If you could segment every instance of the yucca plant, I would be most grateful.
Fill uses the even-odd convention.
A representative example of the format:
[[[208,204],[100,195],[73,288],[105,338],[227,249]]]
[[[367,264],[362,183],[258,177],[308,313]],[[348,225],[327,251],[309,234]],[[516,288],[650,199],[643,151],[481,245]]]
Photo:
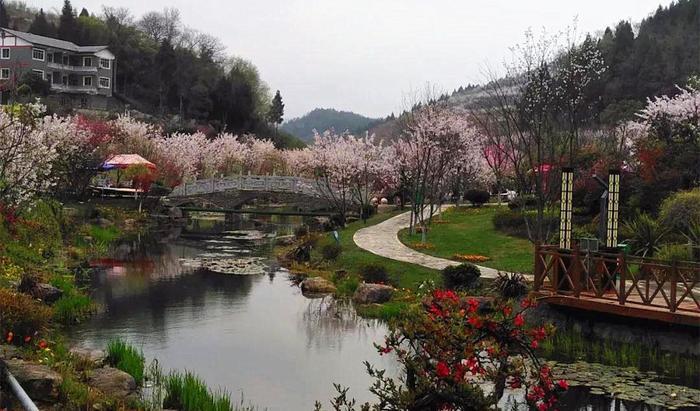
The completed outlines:
[[[510,273],[498,272],[497,278],[494,279],[491,289],[505,299],[515,299],[526,295],[528,291],[528,284],[524,276],[519,273]]]
[[[625,222],[623,226],[623,234],[627,237],[627,241],[631,246],[634,254],[646,257],[651,257],[658,251],[662,244],[663,237],[668,233],[668,229],[662,227],[654,218],[647,214],[641,214],[633,220]]]

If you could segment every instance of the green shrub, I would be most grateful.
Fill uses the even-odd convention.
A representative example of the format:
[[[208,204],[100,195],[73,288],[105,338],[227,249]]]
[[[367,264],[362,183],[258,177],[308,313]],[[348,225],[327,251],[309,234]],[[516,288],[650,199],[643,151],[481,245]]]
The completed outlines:
[[[480,269],[476,266],[470,263],[466,263],[455,266],[449,266],[442,270],[443,282],[446,288],[453,289],[471,289],[478,285],[480,274]]]
[[[234,409],[229,394],[225,392],[214,393],[210,391],[205,383],[197,376],[190,372],[181,373],[173,372],[166,378],[165,383],[166,394],[163,404],[163,408],[176,409],[183,411],[231,411]]]
[[[121,370],[131,375],[139,386],[143,382],[145,361],[143,353],[135,347],[120,339],[116,339],[109,342],[107,348],[107,356],[106,360],[108,364]]]
[[[360,274],[363,280],[367,283],[376,283],[385,284],[389,283],[389,277],[388,273],[386,269],[383,265],[377,264],[366,264],[360,268]]]
[[[526,207],[532,207],[536,206],[537,202],[536,198],[532,195],[523,195],[516,198],[508,202],[508,206],[511,210],[515,210]]]
[[[661,246],[656,254],[655,258],[666,261],[673,262],[690,261],[693,259],[690,251],[690,247],[685,244],[667,244],[662,246]]]
[[[321,250],[321,254],[325,260],[329,260],[331,261],[336,260],[342,251],[342,247],[334,242],[329,244],[322,246]]]
[[[519,273],[507,273],[499,272],[497,278],[494,279],[491,289],[505,299],[514,299],[522,297],[526,295],[528,291],[528,285],[524,276]]]
[[[660,208],[659,219],[665,228],[675,233],[688,233],[693,225],[700,223],[700,187],[690,191],[676,192],[664,200]]]
[[[337,280],[336,284],[337,294],[342,295],[352,295],[356,290],[359,287],[360,281],[359,277],[353,275]]]
[[[475,206],[479,207],[488,202],[490,198],[490,193],[484,190],[471,189],[466,191],[464,195],[465,200],[469,201]]]
[[[527,237],[527,231],[525,218],[522,212],[516,210],[506,209],[500,209],[492,216],[492,221],[496,230],[512,235],[523,237]]]
[[[24,337],[34,336],[35,332],[43,332],[48,325],[53,311],[45,305],[24,294],[16,293],[6,289],[0,288],[0,334],[3,339],[7,339],[10,331],[14,337],[7,342],[22,344]]]

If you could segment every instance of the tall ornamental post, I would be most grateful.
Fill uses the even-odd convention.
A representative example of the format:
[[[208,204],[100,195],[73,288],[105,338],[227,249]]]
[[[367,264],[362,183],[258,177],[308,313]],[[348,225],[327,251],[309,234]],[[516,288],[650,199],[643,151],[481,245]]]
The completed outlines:
[[[606,234],[606,247],[612,248],[617,247],[618,243],[619,208],[620,186],[620,174],[619,170],[609,170],[608,187],[607,209]]]
[[[572,205],[573,185],[574,173],[573,168],[569,167],[562,168],[561,198],[560,205],[560,242],[559,247],[563,249],[571,249],[572,224]]]

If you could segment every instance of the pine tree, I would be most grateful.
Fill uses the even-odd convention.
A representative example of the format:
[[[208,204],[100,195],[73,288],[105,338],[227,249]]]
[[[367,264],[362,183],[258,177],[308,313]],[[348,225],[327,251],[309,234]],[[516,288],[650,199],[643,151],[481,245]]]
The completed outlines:
[[[86,8],[82,8],[81,13],[80,11],[79,17],[89,17],[90,15],[87,9]]]
[[[65,0],[59,22],[58,32],[57,33],[59,38],[68,41],[77,41],[79,34],[78,25],[76,19],[75,13],[69,0]]]
[[[30,26],[28,30],[31,33],[44,36],[50,37],[54,37],[56,34],[56,30],[54,26],[50,23],[49,23],[43,10],[44,9],[40,9],[38,14],[36,14],[33,21]]]
[[[268,116],[269,121],[276,126],[282,123],[283,119],[284,111],[284,104],[282,100],[281,94],[279,90],[277,90],[275,95],[272,101],[270,109]]]
[[[10,20],[5,4],[4,0],[0,0],[0,27],[7,28],[9,27],[9,20]]]

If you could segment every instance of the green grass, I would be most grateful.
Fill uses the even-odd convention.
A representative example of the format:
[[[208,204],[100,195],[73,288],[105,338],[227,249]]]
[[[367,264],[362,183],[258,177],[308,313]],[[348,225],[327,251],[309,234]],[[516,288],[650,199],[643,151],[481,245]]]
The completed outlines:
[[[230,395],[225,391],[212,392],[207,386],[204,381],[194,374],[190,372],[181,373],[174,372],[165,378],[165,385],[166,395],[163,404],[164,408],[173,408],[185,411],[242,411],[253,410],[255,407],[245,406],[243,404],[237,405],[232,403]]]
[[[107,348],[107,362],[111,365],[131,375],[135,380],[138,386],[142,384],[144,377],[145,359],[142,352],[124,341],[119,339],[116,339],[109,342]]]
[[[395,212],[379,214],[368,219],[366,224],[360,220],[352,223],[339,232],[341,245],[343,250],[336,260],[329,262],[329,270],[346,270],[349,274],[359,275],[359,268],[370,263],[383,265],[389,274],[392,281],[397,287],[413,289],[424,281],[429,280],[440,282],[439,271],[412,264],[397,261],[375,255],[356,246],[353,240],[353,236],[359,229],[380,223],[402,212],[397,210]],[[319,250],[325,245],[335,241],[329,232],[323,236],[312,252],[312,259],[323,260]]]
[[[448,223],[432,224],[427,236],[427,242],[433,245],[435,249],[421,250],[421,252],[443,258],[452,259],[455,254],[473,254],[489,257],[489,261],[477,264],[505,271],[532,273],[534,257],[534,247],[530,242],[524,239],[509,236],[495,230],[492,222],[492,218],[498,208],[494,206],[477,208],[465,207],[453,208],[444,212],[442,218]],[[420,242],[421,238],[420,234],[409,235],[409,229],[400,231],[399,237],[402,242],[408,246]]]

